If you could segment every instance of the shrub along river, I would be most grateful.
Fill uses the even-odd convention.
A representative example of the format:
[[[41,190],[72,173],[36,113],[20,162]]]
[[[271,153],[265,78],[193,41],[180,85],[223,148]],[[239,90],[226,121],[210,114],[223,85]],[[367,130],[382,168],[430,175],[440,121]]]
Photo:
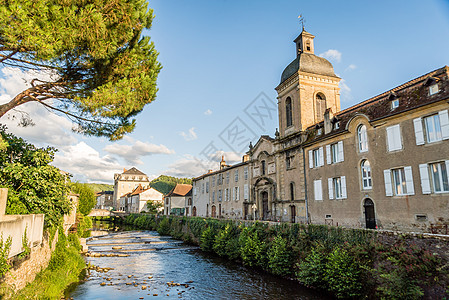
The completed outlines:
[[[66,296],[76,299],[222,299],[329,299],[318,292],[303,287],[296,282],[276,277],[261,271],[250,269],[236,263],[203,253],[198,247],[185,244],[170,237],[160,235],[154,231],[134,231],[104,231],[102,235],[92,238],[88,241],[88,246],[91,256],[86,257],[90,267],[85,280],[66,292]]]

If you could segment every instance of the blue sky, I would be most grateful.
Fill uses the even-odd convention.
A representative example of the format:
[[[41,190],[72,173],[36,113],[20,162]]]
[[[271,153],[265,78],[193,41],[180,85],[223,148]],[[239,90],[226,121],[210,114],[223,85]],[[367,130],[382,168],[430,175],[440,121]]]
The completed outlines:
[[[49,116],[47,112],[32,104],[27,107],[37,126],[17,129],[13,120],[3,117],[0,122],[6,123],[11,131],[40,146],[54,146],[60,150],[55,159],[55,165],[73,174],[75,179],[83,181],[112,182],[114,172],[134,166],[153,177],[163,174],[179,176],[199,176],[209,164],[214,168],[219,167],[215,161],[224,153],[226,160],[231,163],[238,161],[244,147],[225,142],[224,131],[237,121],[246,125],[255,135],[268,134],[273,136],[278,123],[276,111],[261,128],[245,112],[245,108],[261,98],[276,104],[276,93],[274,89],[279,83],[282,71],[295,57],[295,46],[293,41],[301,31],[297,15],[302,14],[306,18],[305,29],[315,35],[315,54],[324,56],[333,64],[335,72],[343,79],[341,85],[341,108],[346,108],[430,71],[449,64],[449,1],[232,1],[228,0],[206,1],[152,0],[148,6],[154,9],[155,17],[152,29],[146,32],[154,42],[163,67],[158,80],[159,91],[156,100],[147,106],[137,118],[136,131],[121,141],[112,143],[102,138],[83,137],[70,132],[71,123],[60,116]],[[0,103],[15,95],[23,85],[21,78],[33,75],[2,69],[0,81]],[[211,142],[217,151],[205,161],[204,151]]]

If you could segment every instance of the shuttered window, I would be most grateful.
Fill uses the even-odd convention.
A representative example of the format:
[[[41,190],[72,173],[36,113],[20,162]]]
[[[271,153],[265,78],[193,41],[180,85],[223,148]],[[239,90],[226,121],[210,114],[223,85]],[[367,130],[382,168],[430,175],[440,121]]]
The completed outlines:
[[[388,151],[392,151],[401,150],[402,148],[402,142],[400,130],[400,126],[398,123],[397,125],[391,126],[386,128],[387,136],[387,147]]]
[[[314,183],[314,192],[315,200],[323,200],[322,195],[322,181],[320,180],[315,180]]]

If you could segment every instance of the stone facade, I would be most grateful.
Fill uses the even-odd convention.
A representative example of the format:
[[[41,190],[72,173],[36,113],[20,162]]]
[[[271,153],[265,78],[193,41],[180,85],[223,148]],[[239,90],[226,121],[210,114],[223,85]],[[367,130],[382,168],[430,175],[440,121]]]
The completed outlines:
[[[114,174],[114,194],[113,198],[114,208],[118,210],[120,209],[120,198],[124,195],[131,192],[140,185],[143,186],[148,186],[150,181],[147,175],[140,171],[134,167],[130,168],[132,169],[127,170],[125,169],[123,173],[119,174]]]
[[[314,55],[314,36],[303,30],[295,41],[296,57],[283,71],[280,84],[276,88],[278,95],[279,128],[274,137],[262,136],[254,146],[250,144],[248,165],[250,176],[250,197],[243,202],[243,218],[255,218],[261,220],[299,222],[363,228],[379,228],[393,230],[444,233],[449,223],[449,67],[445,66],[344,110],[340,111],[340,78],[335,75],[332,65],[325,59]],[[223,217],[223,205],[220,201],[215,202],[222,187],[217,187],[216,176],[222,180],[226,172],[221,170],[197,177],[193,182],[200,187],[209,182],[210,190],[208,195],[201,195],[193,200],[206,211],[206,216]],[[218,213],[210,207],[219,204]]]
[[[231,219],[241,219],[248,218],[253,215],[250,207],[251,199],[250,180],[251,176],[250,171],[250,164],[248,160],[248,156],[245,156],[240,163],[231,166],[227,165],[223,157],[220,163],[220,170],[205,174],[193,179],[193,202],[194,210],[198,216],[207,216]]]

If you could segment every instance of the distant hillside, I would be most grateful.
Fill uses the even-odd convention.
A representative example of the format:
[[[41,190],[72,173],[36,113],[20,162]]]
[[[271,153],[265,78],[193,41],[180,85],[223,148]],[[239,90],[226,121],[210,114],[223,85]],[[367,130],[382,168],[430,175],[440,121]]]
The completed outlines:
[[[96,194],[96,192],[107,191],[113,191],[114,189],[113,185],[109,184],[105,184],[91,183],[86,183],[86,185],[90,187]]]
[[[157,190],[165,195],[171,191],[175,186],[177,183],[184,184],[192,184],[192,179],[188,178],[178,178],[170,176],[164,175],[162,175],[157,178],[151,181],[150,184],[151,187]]]

